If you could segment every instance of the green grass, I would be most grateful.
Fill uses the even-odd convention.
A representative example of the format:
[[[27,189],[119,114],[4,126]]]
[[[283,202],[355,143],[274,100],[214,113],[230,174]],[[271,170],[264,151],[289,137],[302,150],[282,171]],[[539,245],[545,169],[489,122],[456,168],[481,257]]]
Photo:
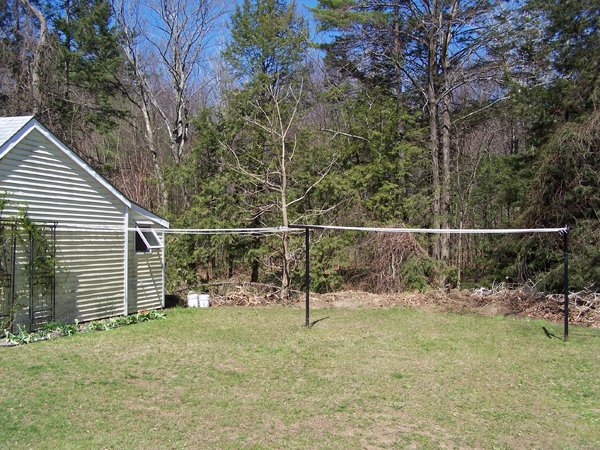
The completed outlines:
[[[310,329],[303,328],[303,310],[276,306],[272,308],[230,308],[174,310],[164,319],[112,330],[72,336],[21,347],[0,349],[0,442],[4,448],[399,448],[477,447],[494,448],[600,448],[600,330],[572,328],[569,343],[547,336],[542,327],[560,337],[561,327],[541,321],[491,318],[407,309],[322,309],[313,311],[313,319],[326,318]]]

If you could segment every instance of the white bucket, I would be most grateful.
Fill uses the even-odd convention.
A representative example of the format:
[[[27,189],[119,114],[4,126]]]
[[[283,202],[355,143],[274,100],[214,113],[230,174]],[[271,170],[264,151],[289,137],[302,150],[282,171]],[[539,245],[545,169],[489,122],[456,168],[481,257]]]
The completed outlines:
[[[205,308],[209,307],[210,303],[210,296],[207,294],[199,294],[198,297],[198,307]]]
[[[189,293],[187,297],[187,306],[190,307],[199,307],[199,294],[193,293]]]

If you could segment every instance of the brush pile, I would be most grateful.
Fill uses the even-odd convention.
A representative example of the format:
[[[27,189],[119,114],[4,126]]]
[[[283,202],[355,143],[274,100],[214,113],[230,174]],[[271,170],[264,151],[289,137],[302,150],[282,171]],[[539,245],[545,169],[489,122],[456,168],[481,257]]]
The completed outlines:
[[[518,285],[499,283],[486,288],[482,287],[470,290],[432,290],[425,292],[410,292],[376,293],[354,290],[323,294],[311,293],[311,306],[316,308],[331,307],[392,307],[403,306],[495,316],[500,315],[509,316],[513,315],[547,320],[553,322],[562,322],[564,314],[564,296],[560,294],[551,294],[540,292],[533,283]],[[211,306],[263,306],[287,304],[303,307],[304,297],[300,292],[294,292],[291,301],[281,302],[279,288],[272,285],[256,283],[224,283],[211,289]],[[569,293],[569,320],[571,324],[600,327],[600,293],[588,290]]]
[[[215,285],[211,290],[211,306],[264,306],[277,304],[281,304],[279,288],[272,285],[259,283],[240,282],[235,284],[224,283],[215,288]]]
[[[488,308],[493,304],[505,310],[508,314],[512,314],[545,319],[550,321],[559,322],[564,318],[564,294],[550,294],[537,291],[533,283],[517,286],[508,285],[504,283],[500,283],[489,288],[477,288],[472,291],[475,307],[480,308]],[[587,289],[581,291],[569,293],[569,323],[596,327],[600,327],[600,293]]]

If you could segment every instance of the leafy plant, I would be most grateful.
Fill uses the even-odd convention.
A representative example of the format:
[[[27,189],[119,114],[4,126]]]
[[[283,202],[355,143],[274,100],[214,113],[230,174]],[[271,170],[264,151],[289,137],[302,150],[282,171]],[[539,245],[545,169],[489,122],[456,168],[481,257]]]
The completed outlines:
[[[10,343],[20,345],[24,345],[34,341],[35,339],[34,335],[28,332],[19,324],[17,324],[17,332],[18,333],[14,334],[9,331],[6,331],[6,340]]]
[[[15,322],[15,316],[18,310],[31,305],[29,300],[33,291],[36,298],[48,300],[52,294],[53,282],[50,281],[55,274],[56,262],[54,254],[54,241],[49,235],[47,226],[36,223],[30,219],[25,208],[21,208],[17,216],[10,219],[7,225],[0,226],[0,272],[4,272],[13,284],[16,274],[12,273],[15,266],[15,258],[20,259],[23,263],[16,264],[23,272],[22,278],[31,280],[27,287],[21,285],[21,289],[13,293],[0,286],[0,312],[4,316],[0,321],[0,333],[4,330],[10,330]],[[4,198],[0,198],[0,216],[9,203]],[[44,277],[32,277],[31,274],[42,274]]]
[[[94,331],[104,331],[128,325],[154,320],[164,319],[167,314],[154,310],[142,311],[136,314],[120,317],[115,317],[107,319],[89,322],[81,327],[77,320],[75,323],[66,324],[58,322],[48,322],[38,330],[30,333],[25,330],[21,325],[17,324],[17,331],[15,334],[5,329],[5,337],[8,343],[19,345],[23,345],[42,340],[45,340],[60,336],[71,336],[79,332]]]

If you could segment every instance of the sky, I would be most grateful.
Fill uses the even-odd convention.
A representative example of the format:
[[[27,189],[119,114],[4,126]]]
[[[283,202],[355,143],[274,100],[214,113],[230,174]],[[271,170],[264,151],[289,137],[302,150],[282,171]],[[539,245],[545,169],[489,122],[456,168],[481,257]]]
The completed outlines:
[[[318,41],[320,41],[316,35],[316,24],[309,9],[310,8],[314,8],[317,4],[317,0],[305,0],[299,2],[298,8],[300,13],[308,20],[309,24],[310,30],[312,37]]]

